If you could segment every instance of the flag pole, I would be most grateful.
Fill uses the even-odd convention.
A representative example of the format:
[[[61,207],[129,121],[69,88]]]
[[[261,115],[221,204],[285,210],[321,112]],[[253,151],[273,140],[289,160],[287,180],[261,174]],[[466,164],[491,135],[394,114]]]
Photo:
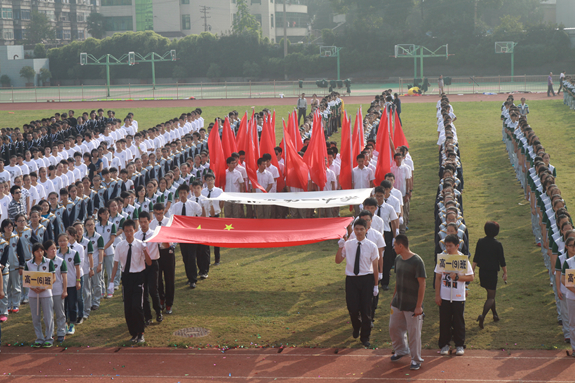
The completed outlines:
[[[283,127],[283,131],[284,155],[284,174],[286,181],[286,190],[290,191],[287,188],[287,148],[286,139],[287,141],[286,133],[286,129],[285,120],[286,119],[282,118]]]

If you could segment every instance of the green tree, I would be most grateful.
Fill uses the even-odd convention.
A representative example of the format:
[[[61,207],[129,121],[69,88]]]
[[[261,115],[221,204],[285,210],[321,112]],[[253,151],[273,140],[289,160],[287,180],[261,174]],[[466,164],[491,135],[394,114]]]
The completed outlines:
[[[49,82],[49,81],[52,76],[51,72],[46,68],[41,68],[39,71],[39,78],[42,82],[43,83]]]
[[[506,16],[501,17],[499,26],[494,29],[494,38],[497,39],[512,38],[516,38],[522,34],[524,30],[524,26],[519,20],[519,16],[506,15]]]
[[[217,81],[221,76],[221,70],[219,65],[215,63],[212,63],[209,68],[207,72],[206,77],[207,77],[211,80]]]
[[[23,66],[19,72],[21,78],[26,78],[28,83],[29,83],[33,82],[34,78],[34,77],[36,74],[35,70],[32,67],[28,66]]]
[[[236,35],[244,34],[244,33],[256,35],[261,38],[261,25],[256,19],[254,15],[250,13],[248,4],[247,0],[237,0],[237,13],[235,13],[232,25],[232,33]]]
[[[49,40],[55,39],[55,30],[52,26],[51,22],[44,13],[43,15],[37,11],[33,10],[31,13],[31,21],[27,28],[27,33],[26,40],[28,44],[34,44]]]
[[[188,75],[188,72],[185,67],[180,65],[176,65],[173,70],[172,73],[172,77],[177,80],[181,79],[185,79]]]
[[[87,21],[88,31],[93,38],[99,39],[103,38],[106,32],[105,27],[105,17],[99,13],[93,12],[88,16]]]
[[[322,40],[324,45],[327,46],[333,46],[335,41],[335,36],[334,32],[331,29],[327,28],[321,31]]]
[[[9,76],[5,74],[1,76],[0,77],[0,83],[4,86],[10,86],[11,80]]]
[[[251,78],[256,78],[260,77],[261,73],[261,68],[257,63],[253,62],[245,61],[243,65],[243,73],[244,77]]]
[[[46,58],[46,50],[44,44],[40,43],[37,43],[34,48],[34,58]]]

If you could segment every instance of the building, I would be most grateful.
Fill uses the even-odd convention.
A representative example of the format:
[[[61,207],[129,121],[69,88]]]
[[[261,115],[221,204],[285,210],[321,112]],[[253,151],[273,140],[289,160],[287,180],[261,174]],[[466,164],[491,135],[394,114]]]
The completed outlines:
[[[1,9],[1,45],[12,45],[26,39],[26,30],[31,21],[31,15],[32,11],[37,11],[47,16],[56,31],[56,40],[63,42],[69,42],[73,40],[83,40],[88,37],[87,24],[87,18],[90,13],[98,11],[98,0],[2,0]]]
[[[41,59],[25,59],[24,47],[20,45],[10,45],[6,46],[0,46],[0,66],[2,75],[6,75],[10,78],[12,87],[26,87],[27,79],[20,77],[20,71],[23,67],[28,66],[32,67],[37,75],[41,69],[44,68],[49,69],[49,59],[45,58]],[[34,85],[38,86],[38,76],[35,76],[33,80]]]
[[[575,1],[571,0],[541,0],[540,4],[544,14],[543,19],[544,22],[554,23],[563,25],[565,31],[569,37],[571,42],[571,46],[575,48],[575,18],[573,17],[575,14]]]
[[[231,31],[234,16],[237,11],[237,5],[236,0],[102,0],[100,11],[106,18],[107,37],[117,32],[153,30],[157,33],[169,38],[182,37],[207,31],[216,34],[222,34]],[[262,25],[262,36],[268,38],[274,42],[281,40],[284,34],[283,27],[283,0],[248,0],[250,11]],[[293,42],[303,41],[309,33],[309,22],[307,6],[303,0],[286,0],[287,35],[289,40]]]

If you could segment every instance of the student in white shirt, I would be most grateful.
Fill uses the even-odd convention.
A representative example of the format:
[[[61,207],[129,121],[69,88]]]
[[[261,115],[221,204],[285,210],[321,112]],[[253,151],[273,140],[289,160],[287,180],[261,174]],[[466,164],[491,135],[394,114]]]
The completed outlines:
[[[374,188],[373,180],[375,179],[373,171],[369,168],[364,165],[365,159],[365,154],[360,154],[356,156],[358,166],[352,169],[352,189]],[[354,212],[356,216],[358,215],[360,210],[358,205],[354,205]]]
[[[274,184],[274,180],[272,175],[266,168],[266,162],[263,157],[257,160],[258,169],[256,172],[257,180],[261,187],[265,189],[266,193],[270,191]],[[255,205],[256,218],[261,219],[270,219],[270,205]],[[255,193],[263,193],[263,191],[257,188],[255,188],[252,184],[252,188]]]
[[[212,172],[205,174],[204,179],[207,186],[201,190],[201,194],[205,198],[203,202],[204,212],[207,217],[211,217],[220,218],[221,210],[224,206],[224,201],[217,201],[209,200],[209,198],[216,198],[224,192],[221,188],[215,187],[215,178]],[[214,267],[220,264],[220,247],[214,247],[214,252],[215,260]],[[192,187],[195,188],[199,185],[201,187],[201,181],[195,181],[192,183]],[[210,254],[208,260],[211,260],[211,256]],[[208,249],[209,252],[209,246]]]

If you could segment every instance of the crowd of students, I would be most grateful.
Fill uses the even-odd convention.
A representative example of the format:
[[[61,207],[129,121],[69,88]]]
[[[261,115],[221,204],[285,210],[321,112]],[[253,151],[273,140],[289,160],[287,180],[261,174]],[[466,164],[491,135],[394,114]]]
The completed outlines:
[[[219,203],[206,200],[215,191],[213,174],[209,172],[206,131],[200,108],[145,130],[139,128],[131,113],[123,120],[116,119],[114,112],[100,109],[76,118],[72,110],[26,124],[21,128],[2,129],[3,144],[0,165],[0,267],[1,271],[0,296],[0,324],[20,312],[21,304],[30,304],[36,337],[33,347],[51,347],[54,342],[54,331],[59,342],[76,332],[76,327],[98,310],[103,298],[112,298],[122,279],[126,321],[145,325],[152,324],[152,307],[158,324],[163,320],[163,314],[173,314],[175,269],[174,244],[143,244],[157,226],[166,225],[173,214],[193,216],[217,216],[221,207]],[[203,245],[181,246],[189,286],[194,289],[198,278],[209,278],[210,248]],[[31,288],[23,287],[23,271],[52,272],[55,276],[52,289]],[[127,306],[126,286],[136,284],[140,278],[144,289],[139,299],[144,301],[142,308]],[[133,342],[144,342],[143,331],[139,326],[136,332],[130,330]],[[217,265],[219,262],[219,249],[215,249]],[[118,251],[123,246],[129,247],[130,251]],[[45,325],[43,330],[41,320],[43,315]]]
[[[550,157],[536,133],[514,103],[514,98],[510,95],[501,108],[501,119],[503,123],[503,140],[506,146],[510,161],[515,170],[516,176],[524,190],[526,200],[530,201],[532,228],[537,246],[540,246],[544,263],[548,271],[550,283],[555,296],[558,324],[562,326],[565,342],[570,344],[575,352],[575,288],[565,286],[565,271],[569,269],[575,269],[575,232],[571,216],[567,210],[566,203],[561,195],[561,191],[555,183],[557,172],[555,168],[550,162]],[[568,94],[569,88],[566,80],[564,84]]]

